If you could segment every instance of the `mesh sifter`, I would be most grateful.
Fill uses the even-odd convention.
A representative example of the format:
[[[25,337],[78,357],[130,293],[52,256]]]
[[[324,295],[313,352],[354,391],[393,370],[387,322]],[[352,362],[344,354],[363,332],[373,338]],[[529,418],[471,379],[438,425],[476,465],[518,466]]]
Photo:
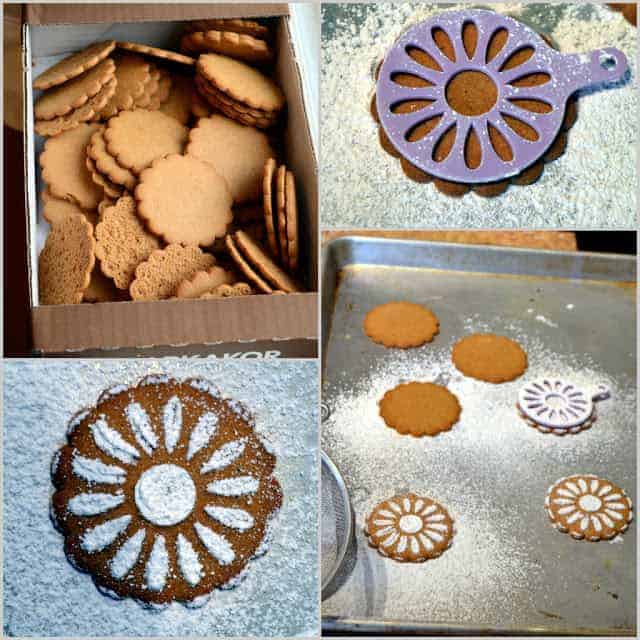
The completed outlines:
[[[377,81],[376,106],[380,122],[392,146],[412,164],[430,175],[449,181],[468,184],[494,182],[516,175],[536,161],[548,150],[561,128],[568,98],[578,90],[600,83],[620,80],[628,69],[624,53],[612,48],[605,48],[586,53],[565,55],[554,50],[531,28],[511,18],[486,9],[442,13],[409,29],[397,40],[384,59]]]
[[[322,452],[321,499],[321,565],[322,587],[323,594],[331,583],[343,562],[353,533],[353,516],[347,490],[341,475],[336,466],[326,453]]]

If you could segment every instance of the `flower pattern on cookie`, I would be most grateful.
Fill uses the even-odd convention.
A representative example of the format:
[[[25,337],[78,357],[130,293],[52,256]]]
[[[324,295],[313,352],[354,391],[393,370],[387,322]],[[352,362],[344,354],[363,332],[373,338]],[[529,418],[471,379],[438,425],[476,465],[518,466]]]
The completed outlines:
[[[149,376],[133,387],[118,386],[103,393],[94,407],[78,414],[69,425],[66,445],[53,457],[52,476],[56,491],[52,499],[52,517],[65,538],[65,551],[71,564],[91,574],[100,591],[117,598],[132,597],[145,606],[159,608],[176,601],[192,606],[203,605],[215,588],[233,588],[244,576],[250,560],[266,551],[270,523],[283,501],[280,486],[272,474],[277,460],[254,431],[253,418],[240,403],[223,398],[215,388],[200,378],[182,382],[163,376]]]
[[[559,530],[566,533],[577,539],[586,539],[591,541],[608,540],[627,530],[632,518],[632,502],[623,490],[611,482],[592,475],[574,475],[559,480],[548,489],[545,501],[545,508],[554,526]]]
[[[453,520],[445,508],[429,498],[409,493],[395,496],[377,505],[368,517],[365,529],[370,545],[376,548],[380,554],[402,562],[419,562],[438,557],[452,544],[454,533]]]

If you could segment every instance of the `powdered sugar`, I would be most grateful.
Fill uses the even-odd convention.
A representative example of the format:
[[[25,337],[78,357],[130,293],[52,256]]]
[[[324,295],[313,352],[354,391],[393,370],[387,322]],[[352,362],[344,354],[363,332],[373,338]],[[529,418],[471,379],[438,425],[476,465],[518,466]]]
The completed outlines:
[[[76,453],[73,457],[72,466],[73,472],[79,477],[91,483],[121,484],[124,483],[126,476],[126,471],[122,468],[115,465],[108,465],[97,459],[91,459]]]
[[[5,564],[4,629],[7,636],[151,636],[244,637],[248,635],[279,637],[318,633],[317,545],[314,535],[317,518],[317,494],[309,489],[317,483],[317,363],[284,361],[246,362],[213,359],[113,360],[36,360],[6,363],[4,369],[4,560]],[[117,602],[100,594],[86,574],[76,571],[65,558],[62,536],[52,527],[48,513],[51,485],[49,466],[54,451],[64,443],[65,430],[70,417],[81,407],[95,402],[101,391],[117,383],[134,385],[144,376],[160,372],[182,379],[193,377],[206,379],[246,405],[256,417],[257,431],[268,435],[278,453],[275,474],[286,497],[277,521],[269,554],[250,564],[245,580],[234,589],[214,592],[191,604],[194,608],[173,604],[159,614],[127,599]],[[136,528],[122,533],[118,544],[135,534]],[[178,578],[183,570],[176,565]]]
[[[121,517],[109,520],[86,531],[81,538],[81,545],[83,549],[90,553],[103,550],[113,542],[127,527],[132,519],[130,515],[126,515]]]
[[[154,431],[147,414],[143,407],[139,403],[135,402],[129,404],[125,409],[125,413],[138,443],[148,455],[152,454],[154,449],[158,446],[158,436]]]
[[[198,522],[195,522],[194,527],[198,536],[209,552],[220,564],[225,565],[231,564],[235,558],[235,553],[232,547],[226,538]]]
[[[214,470],[219,470],[229,465],[242,455],[244,451],[247,439],[243,439],[232,441],[223,445],[212,454],[208,461],[203,464],[200,473],[204,474]]]
[[[238,496],[253,493],[259,488],[259,480],[251,476],[246,475],[222,479],[211,483],[207,487],[207,491],[213,494],[224,496]]]
[[[550,8],[548,4],[494,3],[491,8],[521,20],[553,37],[563,53],[584,52],[608,46],[618,47],[627,55],[632,77],[614,87],[601,87],[580,92],[578,120],[570,132],[566,154],[547,165],[539,182],[526,187],[511,187],[498,198],[483,198],[474,194],[454,199],[439,193],[431,184],[417,184],[405,176],[397,160],[380,149],[376,126],[368,110],[374,87],[374,69],[401,32],[412,24],[448,9],[487,8],[476,5],[381,3],[324,6],[321,82],[321,197],[324,225],[331,227],[353,228],[476,227],[633,227],[636,207],[635,149],[637,141],[636,115],[639,103],[634,85],[636,62],[636,31],[624,18],[604,5],[562,4]]]
[[[69,501],[68,506],[69,512],[77,516],[88,516],[100,514],[108,511],[118,506],[124,502],[124,496],[121,492],[116,494],[102,493],[82,493],[75,496]]]
[[[111,575],[115,578],[120,580],[124,578],[138,561],[143,542],[146,536],[146,529],[139,529],[136,533],[122,544],[111,561],[110,566]]]
[[[120,434],[108,425],[105,416],[101,416],[97,421],[90,426],[96,445],[106,454],[127,464],[132,464],[140,455],[137,449],[124,440]]]
[[[196,425],[190,435],[188,450],[187,455],[187,460],[189,460],[200,450],[207,445],[215,433],[218,425],[218,419],[215,414],[208,412],[200,417]]]
[[[166,583],[169,566],[169,558],[165,542],[165,538],[161,535],[157,535],[155,539],[154,544],[145,568],[145,577],[147,586],[152,590],[157,591],[161,591],[164,587]]]
[[[241,509],[221,507],[222,506],[207,505],[204,510],[209,516],[224,525],[242,532],[252,528],[254,524],[254,520],[252,515]]]
[[[182,405],[179,397],[173,396],[167,403],[164,409],[163,416],[163,422],[165,438],[165,447],[170,454],[173,451],[180,437],[182,426]]]
[[[179,533],[176,540],[177,559],[179,568],[186,581],[192,586],[198,585],[202,577],[202,565],[199,560],[198,555],[189,541],[183,534]]]

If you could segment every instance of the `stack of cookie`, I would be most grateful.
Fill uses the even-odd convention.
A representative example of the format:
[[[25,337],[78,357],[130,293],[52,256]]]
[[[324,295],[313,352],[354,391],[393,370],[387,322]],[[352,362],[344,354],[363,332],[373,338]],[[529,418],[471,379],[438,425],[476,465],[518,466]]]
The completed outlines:
[[[265,73],[242,62],[265,65],[274,59],[267,28],[249,20],[223,20],[195,24],[182,39],[183,50],[199,58],[136,43],[98,43],[54,66],[38,78],[33,85],[46,90],[36,101],[36,132],[49,136],[41,155],[43,216],[52,227],[40,258],[40,303],[45,304],[186,298],[213,298],[264,293],[289,293],[302,290],[294,277],[298,270],[298,225],[294,175],[276,162],[279,137],[264,130],[275,125],[286,101],[281,91]]]

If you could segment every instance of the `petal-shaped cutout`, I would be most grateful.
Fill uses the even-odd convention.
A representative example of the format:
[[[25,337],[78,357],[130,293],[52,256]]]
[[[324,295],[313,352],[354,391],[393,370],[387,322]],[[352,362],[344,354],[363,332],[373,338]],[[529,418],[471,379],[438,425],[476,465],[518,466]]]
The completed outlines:
[[[423,508],[425,503],[421,498],[417,499],[414,505],[413,512],[417,513]]]
[[[616,511],[613,510],[607,507],[605,511],[610,517],[615,519],[616,520],[623,520],[623,516]]]
[[[465,21],[462,28],[462,40],[465,51],[469,60],[473,58],[476,50],[478,38],[478,30],[474,22],[469,21]]]
[[[227,467],[240,457],[245,450],[246,442],[246,438],[227,443],[215,451],[209,459],[202,467],[200,473],[204,474],[214,470],[218,470]]]
[[[450,61],[455,62],[455,49],[448,34],[440,27],[434,27],[432,30],[432,37],[434,42],[444,56],[448,58]]]
[[[210,412],[205,412],[198,420],[190,435],[187,456],[187,460],[191,460],[194,455],[209,443],[210,440],[216,432],[218,424],[218,417],[214,414]]]
[[[181,533],[179,533],[176,541],[177,561],[180,571],[189,585],[194,586],[200,582],[203,574],[203,568],[197,553],[187,538]]]
[[[92,433],[94,441],[97,447],[109,456],[119,460],[126,464],[132,464],[140,455],[137,449],[131,445],[115,430],[110,427],[104,417],[100,417],[96,422],[90,425],[90,429]]]
[[[605,514],[603,513],[599,513],[597,514],[605,525],[610,528],[614,528],[615,526],[614,522]]]
[[[409,73],[399,72],[395,72],[390,75],[391,81],[399,85],[411,88],[421,88],[434,86],[432,82],[418,76]]]
[[[101,514],[113,509],[123,503],[126,497],[121,493],[116,494],[104,493],[82,493],[72,498],[68,504],[68,509],[74,516],[91,516]]]
[[[414,554],[418,554],[419,552],[419,546],[418,542],[416,538],[412,536],[410,544],[411,544],[411,550]]]
[[[501,113],[502,116],[506,124],[519,136],[529,141],[537,141],[539,138],[537,131],[532,127],[521,120],[507,114]]]
[[[599,518],[595,515],[591,515],[591,521],[592,525],[596,532],[600,532],[602,529],[602,525]]]
[[[405,551],[407,547],[407,536],[401,536],[397,546],[396,547],[396,553],[401,553]]]
[[[72,462],[72,469],[74,474],[90,483],[117,484],[123,484],[126,477],[126,470],[116,465],[108,465],[97,459],[88,458],[75,453]]]
[[[547,83],[551,80],[551,76],[544,72],[535,72],[524,75],[509,82],[508,84],[516,87],[523,88],[543,85]]]
[[[373,521],[373,525],[374,524],[378,526],[386,526],[393,525],[395,521],[388,519],[377,519]]]
[[[424,518],[426,522],[440,522],[444,520],[445,519],[445,515],[441,513],[437,514],[430,515]]]
[[[391,510],[396,512],[396,513],[401,515],[403,512],[401,507],[393,501],[389,500],[388,504]]]
[[[182,404],[180,400],[177,396],[173,396],[166,404],[163,413],[163,422],[165,438],[165,446],[168,452],[172,453],[180,437],[182,426]]]
[[[535,50],[531,45],[526,45],[511,53],[500,68],[501,72],[515,68],[522,65],[534,55]]]
[[[585,531],[588,527],[590,522],[590,520],[589,516],[585,516],[581,521],[579,526],[580,526],[581,531]]]
[[[382,541],[382,546],[387,547],[388,547],[395,543],[399,536],[398,532],[394,531],[387,539]]]
[[[434,546],[432,541],[423,533],[419,533],[418,538],[427,552],[433,550]]]
[[[122,545],[110,562],[110,571],[112,576],[116,579],[120,579],[124,578],[138,561],[146,533],[145,529],[140,529]]]
[[[145,568],[145,579],[147,587],[153,591],[159,591],[163,589],[166,583],[169,567],[169,559],[164,536],[157,534]]]
[[[489,123],[488,124],[489,140],[497,156],[506,163],[512,160],[514,156],[510,144],[499,130]],[[561,489],[557,492],[562,495],[566,495],[571,496],[571,494],[565,490]]]
[[[466,165],[471,169],[475,169],[479,167],[482,161],[482,150],[479,139],[473,127],[470,127],[465,143],[464,156]]]
[[[620,499],[623,497],[622,494],[616,492],[616,493],[611,494],[607,495],[604,499],[605,502],[608,502]]]
[[[410,513],[411,511],[411,503],[409,499],[408,498],[404,498],[402,502],[402,506],[405,513]]]
[[[571,524],[585,516],[584,515],[581,511],[575,511],[575,512],[568,516],[567,521],[568,524]]]
[[[433,150],[433,159],[437,162],[442,162],[448,157],[454,145],[457,133],[457,128],[455,122],[447,129],[437,142]]]
[[[195,522],[194,527],[198,536],[211,556],[215,559],[222,565],[227,565],[232,563],[235,558],[235,553],[231,545],[225,537],[215,532],[198,522]]]
[[[444,541],[444,537],[439,533],[435,531],[432,531],[429,527],[425,532],[428,537],[436,542],[440,542]]]
[[[426,516],[432,513],[437,510],[437,507],[436,506],[432,504],[425,508],[421,515],[424,516]]]
[[[587,493],[588,491],[588,486],[586,482],[582,477],[577,480],[581,493]]]
[[[131,521],[132,515],[126,515],[121,517],[109,520],[93,528],[87,529],[81,538],[80,545],[85,552],[92,553],[101,551],[114,542],[119,535],[125,530]]]
[[[499,27],[492,35],[489,41],[486,52],[485,60],[487,63],[494,59],[503,48],[507,42],[509,35],[505,27]]]
[[[258,488],[260,483],[258,479],[251,476],[246,475],[223,479],[210,483],[207,487],[207,491],[210,493],[223,496],[239,496],[254,493]]]
[[[149,456],[152,454],[154,449],[158,446],[158,437],[152,426],[148,415],[144,408],[138,403],[131,403],[125,409],[125,413],[128,421],[131,427],[137,442]]]
[[[410,142],[417,142],[427,136],[432,130],[436,128],[442,119],[443,115],[436,115],[417,124],[410,128],[405,134],[405,139]]]
[[[575,504],[571,504],[571,505],[559,508],[558,510],[558,514],[563,515],[569,513],[570,513],[576,510]]]
[[[542,100],[532,99],[508,98],[508,101],[520,108],[534,113],[543,114],[549,113],[553,110],[552,106]]]
[[[443,68],[434,59],[430,54],[419,48],[414,46],[408,46],[406,49],[406,54],[419,64],[429,69],[441,72]]]
[[[388,526],[381,529],[375,531],[370,534],[376,537],[383,537],[395,530],[395,527],[391,526]]]
[[[392,113],[399,114],[404,114],[416,112],[427,107],[435,101],[422,99],[420,100],[406,100],[394,103],[391,107]]]
[[[226,526],[241,531],[245,531],[251,529],[254,525],[254,519],[251,514],[242,509],[236,508],[230,508],[213,505],[207,505],[204,509],[209,516]]]

